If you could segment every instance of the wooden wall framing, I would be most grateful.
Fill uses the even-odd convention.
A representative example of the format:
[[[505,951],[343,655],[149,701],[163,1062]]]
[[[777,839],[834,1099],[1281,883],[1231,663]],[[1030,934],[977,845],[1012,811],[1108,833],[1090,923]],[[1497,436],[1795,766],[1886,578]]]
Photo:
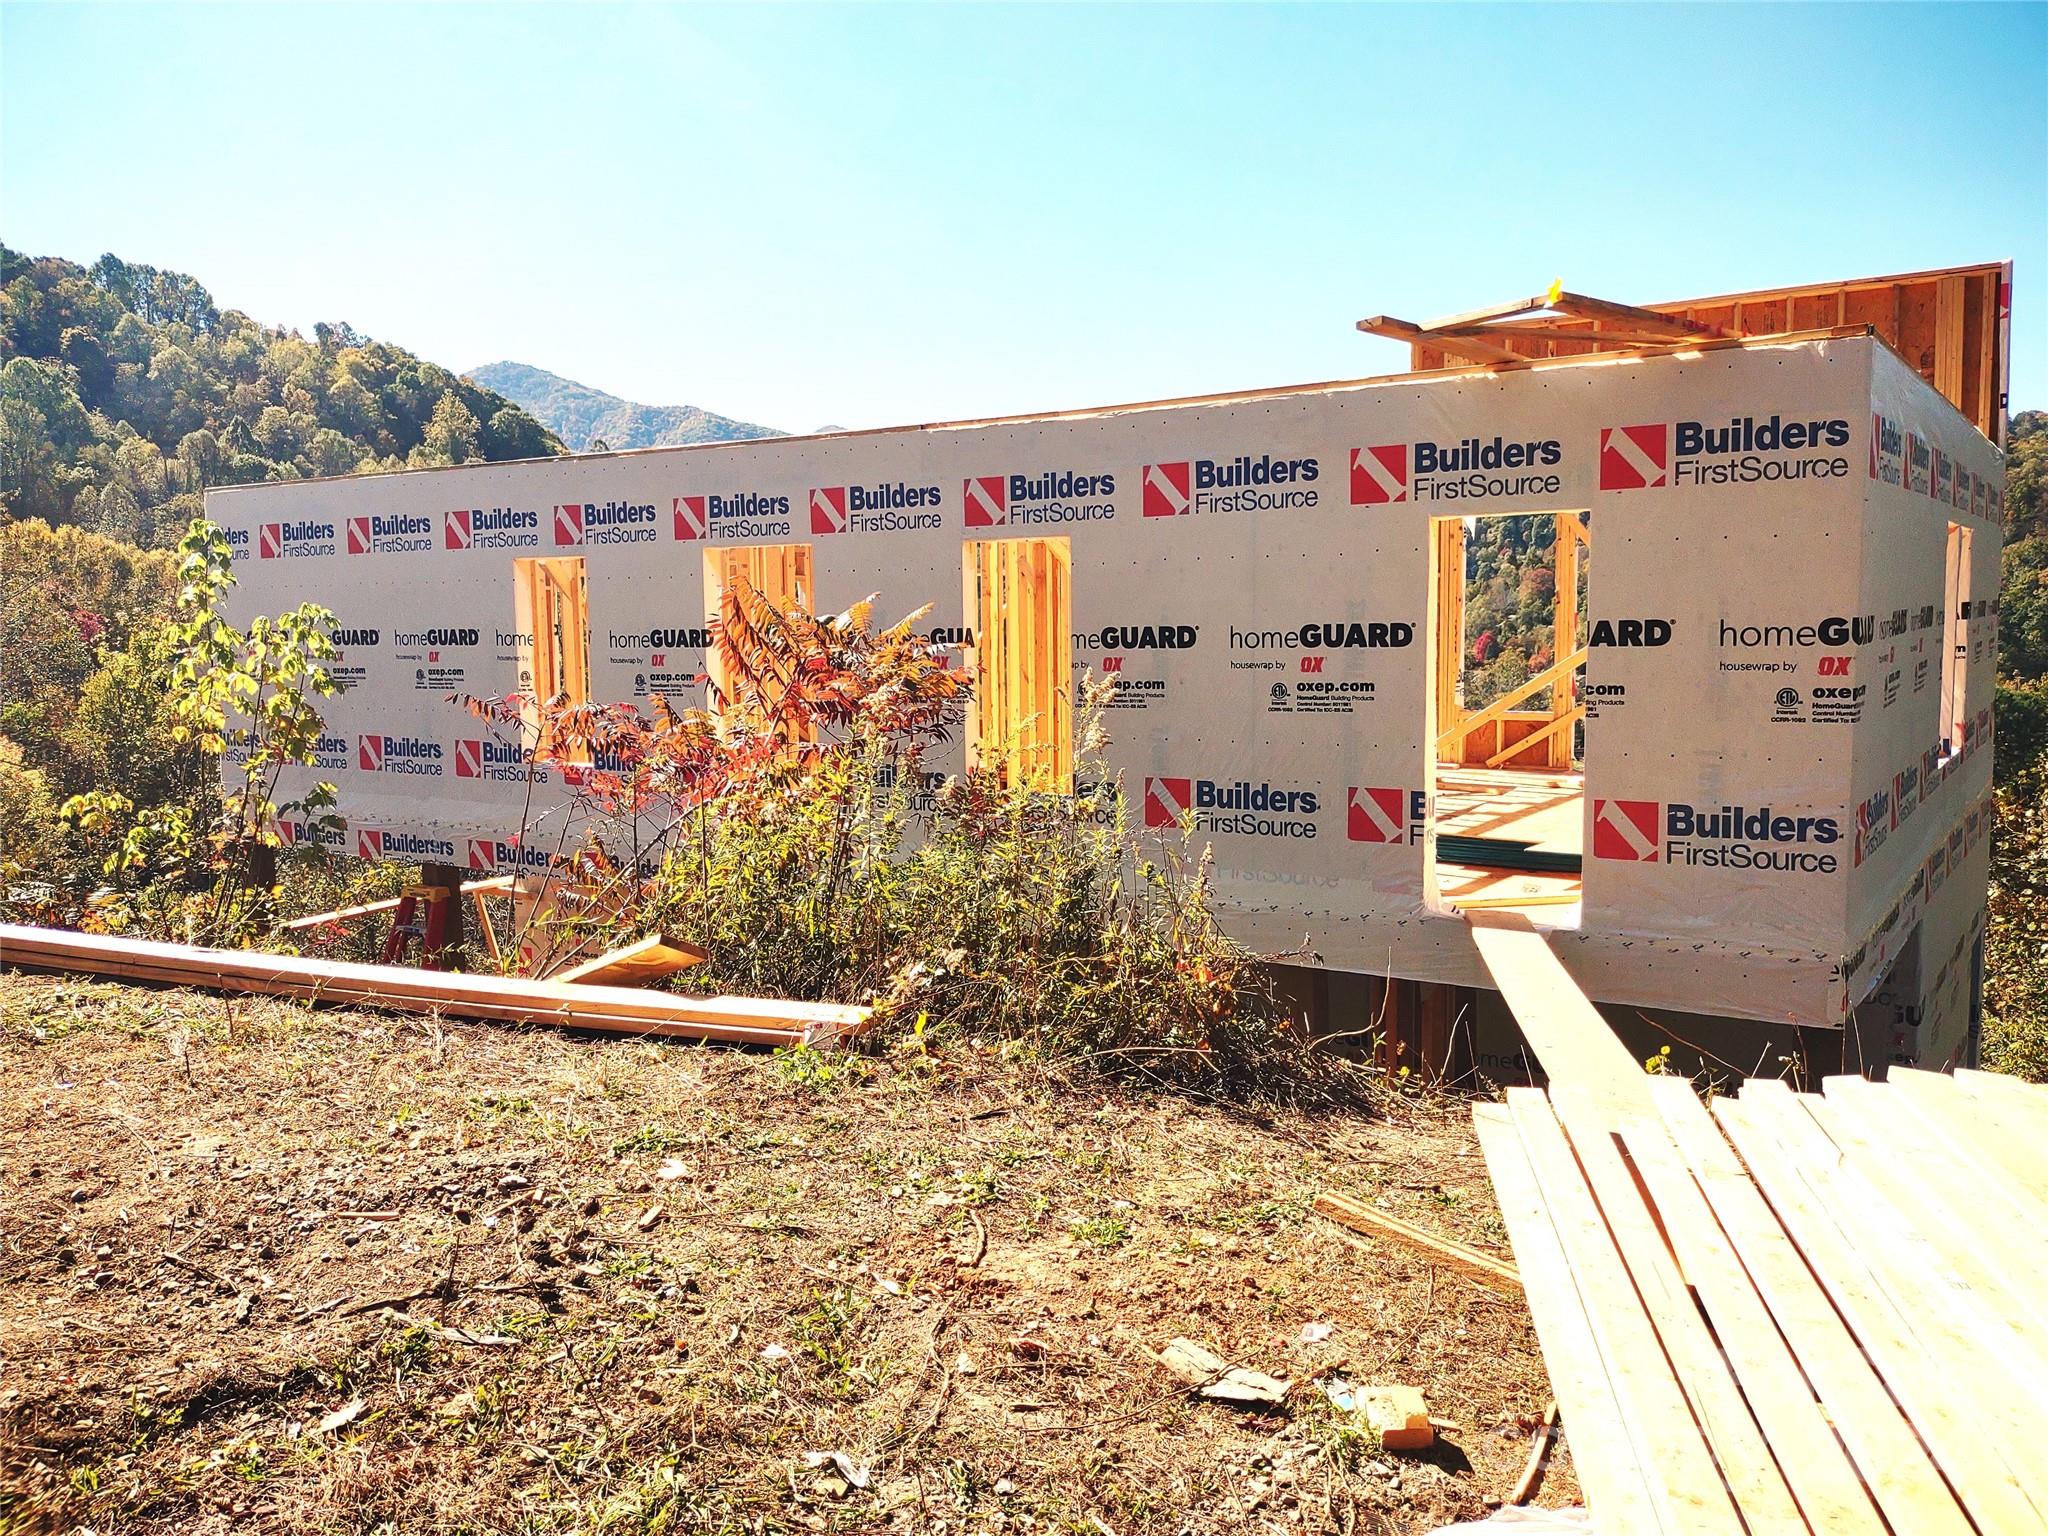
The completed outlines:
[[[1754,291],[1649,304],[1641,309],[1723,336],[1752,337],[1845,326],[1868,326],[1993,442],[2004,445],[2009,368],[2011,263],[1993,263],[1805,286]],[[1477,346],[1502,355],[1496,361],[1579,356],[1640,346],[1646,338],[1631,331],[1629,319],[1592,316],[1542,318],[1471,326],[1454,349],[1411,335],[1411,366],[1418,371],[1469,366]]]
[[[587,571],[582,557],[515,558],[515,627],[526,649],[529,702],[522,712],[528,735],[537,748],[543,748],[540,705],[549,701],[560,701],[570,708],[588,704],[591,699]]]
[[[1008,781],[1050,793],[1071,793],[1073,779],[1071,546],[1067,537],[1009,539],[968,543],[963,550],[964,611],[974,619],[969,661],[975,677],[967,746],[969,765],[995,769]]]

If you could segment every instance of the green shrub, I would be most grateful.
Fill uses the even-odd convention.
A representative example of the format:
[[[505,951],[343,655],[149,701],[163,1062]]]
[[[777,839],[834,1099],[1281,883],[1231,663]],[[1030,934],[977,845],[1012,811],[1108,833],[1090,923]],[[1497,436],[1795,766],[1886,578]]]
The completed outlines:
[[[922,770],[925,751],[956,728],[967,680],[905,622],[876,634],[864,606],[830,620],[782,609],[737,583],[716,626],[721,675],[735,681],[724,720],[657,709],[651,725],[627,706],[548,711],[543,757],[611,763],[586,779],[577,814],[596,829],[565,869],[604,917],[560,920],[572,939],[606,945],[662,928],[704,945],[712,958],[678,978],[679,987],[875,1004],[878,1039],[917,1048],[952,1030],[1023,1043],[1048,1056],[1083,1058],[1159,1078],[1335,1088],[1346,1069],[1307,1052],[1272,993],[1262,961],[1222,931],[1213,908],[1209,868],[1180,830],[1158,836],[1133,827],[1120,781],[1099,775],[1110,683],[1088,683],[1079,712],[1075,793],[1040,793],[981,770],[933,787]],[[479,714],[509,727],[524,700],[476,701]]]

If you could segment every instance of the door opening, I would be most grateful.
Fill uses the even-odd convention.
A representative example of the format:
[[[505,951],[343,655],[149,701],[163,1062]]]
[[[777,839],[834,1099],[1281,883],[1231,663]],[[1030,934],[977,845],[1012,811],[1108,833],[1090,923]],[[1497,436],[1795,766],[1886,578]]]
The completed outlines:
[[[1434,815],[1426,891],[1435,909],[1524,908],[1549,927],[1579,924],[1583,849],[1585,611],[1590,549],[1589,518],[1579,511],[1432,519],[1428,787]]]

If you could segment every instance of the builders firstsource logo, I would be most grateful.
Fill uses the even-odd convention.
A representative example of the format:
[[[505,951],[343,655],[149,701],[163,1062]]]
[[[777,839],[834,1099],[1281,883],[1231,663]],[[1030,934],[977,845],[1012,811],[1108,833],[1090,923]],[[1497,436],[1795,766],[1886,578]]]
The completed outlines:
[[[409,736],[391,736],[370,734],[358,736],[358,770],[365,772],[440,777],[443,773],[443,749],[439,743]]]
[[[397,859],[451,861],[456,857],[456,845],[450,840],[407,832],[365,828],[357,830],[357,856],[369,860],[393,860]]]
[[[350,555],[409,553],[433,548],[431,519],[424,515],[406,514],[383,516],[374,514],[365,516],[351,516],[346,521],[346,551]]]
[[[282,819],[278,823],[280,838],[289,847],[316,847],[333,852],[346,852],[350,846],[346,826],[337,817],[329,817],[322,820]]]
[[[1144,819],[1148,828],[1166,829],[1190,825],[1196,831],[1254,837],[1313,839],[1317,834],[1318,795],[1314,792],[1246,781],[1221,782],[1189,777],[1146,777],[1144,792]]]
[[[250,530],[239,528],[224,528],[223,533],[229,546],[231,562],[246,559],[252,551]]]
[[[1404,845],[1420,842],[1426,801],[1423,791],[1394,787],[1354,787],[1347,788],[1346,832],[1348,840],[1362,843]]]
[[[1871,480],[1897,487],[1904,486],[1907,436],[1901,423],[1880,413],[1872,413],[1867,475]]]
[[[1835,450],[1846,448],[1851,438],[1850,422],[1843,418],[1790,420],[1774,414],[1766,418],[1732,417],[1724,424],[1686,420],[1600,429],[1598,483],[1602,491],[1627,491],[1696,486],[1845,478],[1849,473],[1849,459]]]
[[[1561,476],[1547,471],[1563,461],[1562,443],[1555,439],[1509,441],[1497,435],[1490,439],[1471,437],[1448,444],[1428,440],[1357,448],[1350,451],[1350,497],[1352,506],[1499,498],[1533,494],[1554,495],[1561,489]]]
[[[443,545],[448,550],[526,548],[537,548],[540,541],[540,514],[535,510],[495,507],[455,509],[445,512],[443,518]]]
[[[787,538],[791,533],[789,496],[742,491],[678,496],[672,498],[672,528],[674,540],[682,542],[762,538]]]
[[[1083,474],[1068,470],[1035,473],[968,477],[963,483],[962,497],[964,524],[969,529],[1019,525],[1059,524],[1114,519],[1115,478],[1109,474]]]
[[[553,856],[545,846],[537,847],[491,839],[470,839],[466,841],[467,863],[470,870],[485,872],[546,874],[553,866]]]
[[[1833,816],[1779,814],[1769,807],[1715,806],[1595,798],[1593,813],[1593,855],[1606,860],[1797,873],[1833,874],[1840,862],[1830,848],[1841,840],[1841,823]]]
[[[553,545],[558,548],[645,543],[654,543],[658,538],[658,522],[654,503],[638,504],[619,501],[558,504],[553,511]]]
[[[1282,458],[1260,453],[1221,460],[1201,458],[1144,465],[1141,478],[1142,515],[1147,518],[1268,511],[1318,506],[1319,461],[1314,458]]]
[[[335,524],[330,522],[302,520],[262,523],[258,530],[258,555],[263,560],[334,555],[337,551]]]
[[[500,782],[523,782],[528,778],[534,760],[530,750],[488,738],[455,741],[453,749],[454,774],[456,778]],[[545,777],[544,770],[538,777]]]
[[[849,485],[813,488],[807,496],[811,533],[821,536],[846,532],[885,533],[938,528],[942,525],[940,488],[935,485],[914,485],[904,482],[884,482],[871,485]]]

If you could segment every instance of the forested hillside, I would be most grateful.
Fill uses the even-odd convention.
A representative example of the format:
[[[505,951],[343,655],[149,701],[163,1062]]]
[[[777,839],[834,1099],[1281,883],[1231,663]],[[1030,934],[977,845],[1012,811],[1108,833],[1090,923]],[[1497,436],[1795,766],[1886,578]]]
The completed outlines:
[[[471,369],[468,378],[518,403],[557,434],[574,451],[670,446],[786,435],[775,429],[720,416],[693,406],[650,406],[629,401],[527,364],[503,361]]]
[[[503,396],[397,347],[359,335],[347,323],[317,324],[312,339],[220,306],[194,277],[104,256],[87,268],[56,257],[31,258],[0,244],[0,517],[73,524],[143,547],[170,547],[201,508],[200,493],[208,486],[536,456],[564,452],[554,434]]]

